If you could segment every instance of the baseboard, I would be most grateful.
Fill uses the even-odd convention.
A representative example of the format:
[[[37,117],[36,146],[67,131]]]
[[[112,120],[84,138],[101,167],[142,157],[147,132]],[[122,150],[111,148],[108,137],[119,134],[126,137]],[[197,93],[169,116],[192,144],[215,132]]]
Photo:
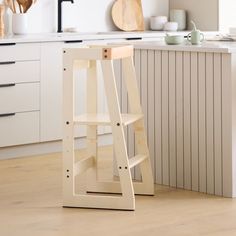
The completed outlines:
[[[18,146],[2,148],[0,150],[0,160],[25,157],[30,156],[34,156],[47,154],[51,153],[62,152],[62,142],[61,140],[59,141],[49,142],[43,143],[39,143],[35,144]],[[109,145],[113,144],[112,143],[112,135],[110,134],[105,134],[107,135],[102,135],[98,137],[98,146]],[[85,143],[86,139],[84,138],[78,138],[80,139],[76,139],[75,146],[76,149],[85,148]]]

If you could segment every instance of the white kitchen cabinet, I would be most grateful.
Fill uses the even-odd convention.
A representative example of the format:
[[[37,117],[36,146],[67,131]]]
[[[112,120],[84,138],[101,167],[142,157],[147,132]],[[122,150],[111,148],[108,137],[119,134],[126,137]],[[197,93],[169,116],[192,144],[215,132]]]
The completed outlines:
[[[0,85],[0,114],[8,113],[13,112],[38,111],[40,110],[39,91],[40,93],[40,83],[36,82],[38,83],[26,83],[14,84],[4,85]]]
[[[14,145],[29,144],[39,142],[39,128],[40,120],[39,111],[34,111],[30,112],[26,112],[12,113],[6,114],[4,117],[1,113],[0,118],[0,128],[1,132],[0,139],[0,147],[12,146]]]
[[[0,147],[32,143],[39,142],[39,131],[40,95],[39,93],[40,89],[40,45],[35,43],[35,44],[28,43],[30,44],[0,44],[0,48],[1,52],[0,57],[0,72],[1,76],[0,85],[0,129],[1,133],[0,138]]]

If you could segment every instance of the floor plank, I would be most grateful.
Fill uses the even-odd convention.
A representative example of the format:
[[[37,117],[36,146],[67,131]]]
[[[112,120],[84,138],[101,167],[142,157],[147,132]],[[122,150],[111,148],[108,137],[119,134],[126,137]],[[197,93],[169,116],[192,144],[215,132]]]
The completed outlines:
[[[39,236],[69,236],[114,235],[128,236],[133,235],[138,236],[149,235],[177,235],[181,236],[198,235],[236,235],[236,227],[235,223],[236,213],[236,200],[221,198],[200,193],[174,189],[166,187],[156,186],[156,193],[155,197],[136,197],[136,211],[134,212],[103,210],[81,209],[67,209],[61,207],[62,203],[61,190],[62,186],[61,169],[61,165],[62,161],[61,154],[50,155],[10,160],[0,161],[0,235],[7,236]],[[102,160],[107,162],[108,154],[113,149],[107,148],[99,152]]]

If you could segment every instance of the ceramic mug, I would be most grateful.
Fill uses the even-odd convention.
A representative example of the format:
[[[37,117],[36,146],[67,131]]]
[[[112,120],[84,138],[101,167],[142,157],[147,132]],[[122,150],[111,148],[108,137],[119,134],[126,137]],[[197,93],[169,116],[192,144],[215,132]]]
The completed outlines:
[[[191,41],[191,44],[196,45],[198,45],[204,41],[204,34],[199,31],[194,31],[190,33],[189,33],[187,37],[187,39],[190,43]]]

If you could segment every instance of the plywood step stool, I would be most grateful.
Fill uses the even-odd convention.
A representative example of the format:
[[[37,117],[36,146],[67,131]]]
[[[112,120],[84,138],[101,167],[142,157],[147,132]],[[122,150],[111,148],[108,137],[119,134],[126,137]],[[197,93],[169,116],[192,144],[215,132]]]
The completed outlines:
[[[63,207],[70,207],[97,208],[128,210],[135,210],[135,199],[134,194],[150,195],[154,195],[154,185],[147,141],[144,125],[144,120],[140,102],[136,77],[133,61],[133,46],[105,46],[93,46],[86,48],[72,48],[64,49],[63,58],[64,67],[63,90],[64,125],[63,144]],[[99,181],[97,177],[97,125],[110,125],[112,128],[114,151],[119,173],[119,181]],[[74,105],[74,79],[73,77],[74,69],[87,68],[87,114],[81,115],[75,118]],[[121,114],[120,109],[113,67],[113,60],[120,59],[122,62],[124,73],[124,78],[127,89],[131,114]],[[79,161],[75,162],[74,146],[74,126],[77,125],[87,125],[87,156]],[[105,88],[108,105],[109,114],[97,114],[97,61],[101,62]],[[124,131],[124,126],[133,124],[135,136],[135,143],[137,155],[131,158],[128,157]],[[86,188],[84,192],[75,193],[75,176],[79,177],[86,172]],[[131,168],[139,164],[142,177],[142,182],[133,182],[131,175]],[[117,193],[117,195],[109,195],[103,193]]]

